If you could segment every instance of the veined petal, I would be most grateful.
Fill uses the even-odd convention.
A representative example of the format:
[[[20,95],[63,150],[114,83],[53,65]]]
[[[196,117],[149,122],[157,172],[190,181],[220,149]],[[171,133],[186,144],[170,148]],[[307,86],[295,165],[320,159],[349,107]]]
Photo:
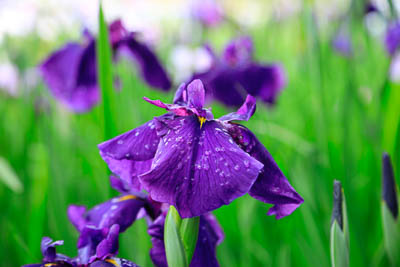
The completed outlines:
[[[203,84],[200,79],[195,79],[190,83],[188,84],[187,89],[188,99],[188,103],[189,107],[193,107],[197,110],[201,111],[204,105],[205,97],[205,92]]]
[[[68,217],[70,221],[75,227],[78,231],[82,231],[82,230],[85,226],[87,222],[85,217],[86,211],[87,213],[86,208],[85,206],[71,205],[70,204],[67,211]]]
[[[249,95],[248,94],[245,101],[241,107],[239,108],[237,112],[233,112],[223,116],[218,120],[222,121],[243,120],[248,121],[254,113],[256,109],[256,100],[253,96]]]
[[[171,81],[167,73],[164,69],[156,55],[148,46],[144,44],[139,42],[131,35],[120,42],[119,46],[117,51],[121,49],[126,52],[138,65],[141,74],[143,78],[150,86],[161,89],[165,91],[169,90],[171,86]]]
[[[230,203],[235,199],[247,193],[256,179],[263,166],[260,162],[250,156],[238,147],[226,131],[221,123],[214,121],[207,121],[200,127],[199,119],[195,116],[188,116],[163,121],[164,127],[159,127],[164,133],[161,139],[157,154],[153,160],[151,170],[139,177],[144,187],[153,199],[160,202],[165,202],[175,206],[183,218],[200,215]]]
[[[265,165],[251,189],[249,193],[252,197],[264,202],[274,204],[274,206],[268,211],[268,215],[276,215],[276,218],[279,219],[292,213],[303,201],[302,197],[294,190],[275,162],[270,154],[250,130],[241,125],[231,124],[229,131],[234,139],[242,148],[245,151]]]
[[[89,265],[89,267],[137,267],[139,266],[129,260],[118,258],[113,257],[108,259],[103,260],[99,260],[94,262]]]
[[[116,255],[118,252],[119,245],[118,242],[119,232],[120,228],[118,224],[113,224],[115,225],[112,225],[105,239],[102,240],[99,244],[96,249],[96,255],[92,257],[94,257],[94,259],[101,259],[103,260],[109,257]]]

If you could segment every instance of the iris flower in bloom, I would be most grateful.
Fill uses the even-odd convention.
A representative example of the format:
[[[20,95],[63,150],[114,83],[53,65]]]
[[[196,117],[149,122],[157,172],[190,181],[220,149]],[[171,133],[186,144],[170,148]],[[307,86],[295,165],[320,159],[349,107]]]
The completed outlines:
[[[70,206],[68,210],[68,215],[71,221],[80,232],[78,244],[78,258],[80,263],[90,263],[96,260],[104,260],[117,253],[118,247],[118,234],[124,231],[133,224],[136,219],[145,216],[148,220],[150,226],[148,231],[152,238],[153,247],[149,253],[155,265],[159,267],[167,266],[163,238],[165,217],[168,209],[168,205],[156,202],[149,198],[144,194],[134,193],[124,181],[115,177],[111,177],[111,183],[114,188],[122,192],[121,196],[112,199],[94,207],[87,212],[84,206]],[[200,224],[198,241],[191,265],[192,267],[209,266],[218,266],[216,255],[216,245],[222,241],[224,236],[221,228],[213,215],[208,214],[200,217]]]
[[[60,49],[52,53],[40,66],[40,70],[45,82],[56,99],[60,101],[72,110],[76,112],[84,112],[89,110],[99,101],[100,95],[97,79],[96,46],[96,40],[90,33],[86,32],[83,43],[70,42]],[[140,70],[141,75],[148,85],[163,90],[168,90],[171,86],[171,82],[166,72],[154,52],[145,44],[140,42],[137,38],[136,33],[128,32],[123,26],[119,19],[111,24],[109,28],[111,45],[114,55],[114,59],[117,59],[121,53],[125,54],[135,62]]]
[[[207,71],[200,73],[195,73],[190,80],[201,79],[203,83],[208,97],[213,98],[228,106],[239,107],[244,101],[248,93],[260,99],[267,104],[274,104],[279,93],[286,84],[286,79],[284,69],[278,64],[263,64],[255,62],[252,58],[253,50],[253,46],[251,38],[247,37],[242,37],[232,41],[225,47],[222,57],[218,58],[212,50],[208,48],[214,61],[212,65]]]
[[[187,86],[181,85],[175,96],[173,104],[165,104],[159,100],[144,99],[157,106],[166,109],[168,113],[155,118],[139,127],[103,143],[99,145],[100,154],[111,170],[136,190],[146,189],[153,200],[174,205],[183,218],[198,216],[228,204],[237,198],[247,193],[256,199],[275,205],[269,210],[268,215],[276,214],[277,219],[292,213],[303,201],[301,197],[291,186],[269,153],[250,130],[243,126],[232,122],[239,120],[248,120],[253,114],[255,110],[255,98],[248,95],[245,102],[237,111],[215,119],[209,109],[203,108],[205,97],[204,87],[200,80],[195,80]]]
[[[36,264],[32,264],[24,265],[23,267],[80,267],[137,267],[137,265],[127,260],[114,257],[115,253],[108,253],[109,256],[102,259],[96,259],[89,263],[81,263],[78,258],[70,258],[62,254],[56,253],[56,246],[62,245],[63,241],[61,240],[53,242],[49,237],[43,237],[41,244],[41,249],[43,256],[42,263]],[[102,249],[104,252],[107,251],[107,247],[105,245]]]

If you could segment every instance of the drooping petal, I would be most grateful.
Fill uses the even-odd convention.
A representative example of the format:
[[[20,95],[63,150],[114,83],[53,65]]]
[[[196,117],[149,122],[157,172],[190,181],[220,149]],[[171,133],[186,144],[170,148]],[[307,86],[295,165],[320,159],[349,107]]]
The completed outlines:
[[[137,178],[138,175],[148,170],[151,164],[151,160],[154,156],[159,142],[159,138],[155,129],[157,121],[152,120],[130,131],[98,145],[100,151],[100,155],[107,164],[111,171],[116,174],[136,190],[141,190],[140,184]]]
[[[196,79],[192,81],[192,82],[188,84],[187,89],[188,99],[188,103],[189,107],[192,107],[199,111],[203,109],[205,98],[205,92],[203,84],[200,79]]]
[[[259,97],[265,102],[270,104],[274,104],[279,93],[282,90],[286,83],[285,73],[283,69],[280,65],[264,65],[253,63],[238,71],[238,80],[239,82],[247,92],[248,94]]]
[[[171,86],[171,81],[167,73],[161,64],[158,58],[154,52],[146,45],[136,40],[133,34],[120,42],[117,52],[119,51],[123,51],[136,63],[137,63],[140,69],[140,72],[143,78],[150,86],[161,89],[165,91],[169,90]]]
[[[67,211],[68,217],[70,221],[75,227],[78,231],[81,231],[83,229],[87,222],[85,216],[86,210],[86,206],[70,205]]]
[[[144,187],[155,201],[168,203],[175,206],[183,218],[197,216],[227,204],[248,192],[262,168],[262,163],[251,157],[237,146],[226,132],[222,124],[216,121],[207,121],[200,127],[199,119],[195,116],[186,116],[164,121],[159,133],[164,132],[150,171],[138,177]]]
[[[253,96],[249,95],[248,94],[245,101],[241,107],[239,108],[237,112],[233,112],[223,116],[218,120],[223,121],[242,120],[246,121],[250,119],[250,118],[254,113],[256,109],[256,100]]]
[[[294,190],[275,162],[270,154],[250,130],[241,125],[231,124],[229,131],[231,135],[242,148],[246,152],[265,165],[252,187],[249,193],[252,197],[264,202],[274,204],[274,206],[268,211],[268,215],[276,215],[276,218],[279,219],[292,213],[303,201],[302,197]]]
[[[200,219],[198,238],[195,250],[189,267],[210,267],[219,266],[216,256],[216,246],[222,242],[223,236],[223,232],[221,228],[213,215],[209,214],[205,214],[200,217]],[[152,247],[150,254],[152,260],[155,266],[160,267],[168,267],[167,263],[164,242],[164,231],[165,215],[160,215],[149,228],[148,232],[151,237]]]
[[[96,81],[95,54],[95,49],[93,39],[88,46],[82,45],[75,43],[69,43],[59,50],[50,55],[50,57],[45,60],[40,67],[41,72],[44,79],[54,97],[63,103],[72,110],[78,112],[83,112],[88,110],[98,102],[99,98],[99,94]]]

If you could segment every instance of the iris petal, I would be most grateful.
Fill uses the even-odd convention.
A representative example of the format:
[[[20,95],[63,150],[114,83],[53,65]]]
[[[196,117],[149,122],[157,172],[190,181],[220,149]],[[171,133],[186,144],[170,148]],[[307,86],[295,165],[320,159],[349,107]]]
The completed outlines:
[[[238,147],[226,131],[221,123],[214,121],[206,121],[201,129],[197,116],[187,116],[163,121],[164,126],[159,128],[165,132],[161,139],[157,154],[153,160],[151,170],[138,178],[154,200],[168,203],[175,206],[182,217],[189,217],[198,216],[227,204],[248,192],[263,166],[260,162],[250,156]]]
[[[249,194],[253,197],[264,202],[274,204],[274,206],[269,210],[268,215],[276,215],[276,218],[279,219],[292,213],[303,201],[302,197],[295,191],[277,165],[270,154],[250,130],[240,125],[233,124],[229,130],[231,134],[239,145],[254,158],[264,164],[264,167],[256,181],[251,188]]]

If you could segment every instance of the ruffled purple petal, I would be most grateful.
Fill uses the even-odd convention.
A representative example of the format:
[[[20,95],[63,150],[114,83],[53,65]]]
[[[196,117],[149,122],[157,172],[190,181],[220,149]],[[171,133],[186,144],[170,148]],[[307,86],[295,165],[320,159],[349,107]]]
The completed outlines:
[[[133,35],[132,35],[119,42],[117,53],[119,49],[123,51],[136,63],[137,63],[140,69],[140,72],[143,78],[150,86],[166,91],[171,88],[171,81],[167,73],[164,69],[156,55],[148,46],[136,40]]]
[[[41,243],[41,251],[43,256],[43,260],[48,262],[55,261],[57,256],[56,251],[56,246],[58,246],[63,245],[64,241],[62,240],[55,241],[53,242],[51,238],[47,237],[43,237]]]
[[[172,112],[176,115],[181,116],[188,116],[194,113],[191,108],[181,105],[177,104],[166,104],[164,103],[160,100],[152,100],[146,97],[143,97],[144,100],[156,106],[167,110]]]
[[[207,121],[200,127],[199,119],[195,116],[188,116],[162,121],[159,131],[161,141],[150,171],[138,177],[144,187],[155,201],[168,203],[175,206],[183,218],[197,216],[227,204],[248,192],[263,166],[260,162],[251,157],[237,146],[228,134],[221,123],[214,121]]]
[[[40,68],[44,80],[54,97],[70,108],[72,110],[76,112],[85,112],[94,106],[99,100],[99,91],[97,85],[95,54],[95,45],[93,39],[87,46],[74,43],[69,43],[59,50],[50,55],[42,64]]]
[[[113,224],[115,225],[112,225],[107,235],[107,237],[100,242],[96,249],[96,253],[95,258],[104,260],[105,259],[112,256],[116,255],[118,252],[118,247],[119,249],[118,242],[119,232],[120,228],[118,224]]]
[[[152,120],[130,131],[98,145],[100,151],[100,155],[107,164],[111,171],[116,174],[132,187],[132,188],[140,192],[141,186],[136,176],[149,170],[152,158],[154,157],[159,141],[156,130],[156,120]]]
[[[268,215],[276,215],[277,220],[290,214],[305,200],[295,191],[277,165],[270,154],[250,130],[241,125],[231,124],[229,131],[232,136],[235,140],[242,148],[246,152],[265,165],[252,187],[249,193],[252,197],[264,202],[274,204],[274,206],[268,211]]]
[[[121,232],[125,231],[135,220],[140,209],[144,207],[145,201],[133,195],[128,194],[117,197],[96,206],[90,210],[86,214],[82,214],[82,207],[76,206],[69,206],[68,213],[70,219],[74,225],[78,225],[77,229],[81,231],[85,225],[91,225],[100,228],[109,228],[115,224],[119,224]],[[78,218],[80,214],[82,217]]]
[[[248,95],[245,101],[241,107],[239,108],[237,112],[233,112],[223,116],[218,120],[223,121],[242,120],[246,121],[250,119],[250,118],[254,113],[256,109],[256,100],[253,96],[249,95]]]
[[[238,71],[238,81],[249,94],[254,96],[259,97],[265,102],[273,105],[276,101],[277,96],[286,84],[286,80],[285,73],[283,69],[280,65],[262,65],[253,63],[249,65]]]
[[[224,234],[221,228],[215,218],[212,214],[201,215],[200,220],[198,238],[192,260],[189,266],[192,267],[210,267],[219,266],[216,256],[216,246],[222,242]],[[165,215],[160,215],[149,228],[148,232],[151,237],[152,247],[150,254],[152,260],[155,266],[160,267],[168,267],[166,258],[164,242],[164,231]]]

